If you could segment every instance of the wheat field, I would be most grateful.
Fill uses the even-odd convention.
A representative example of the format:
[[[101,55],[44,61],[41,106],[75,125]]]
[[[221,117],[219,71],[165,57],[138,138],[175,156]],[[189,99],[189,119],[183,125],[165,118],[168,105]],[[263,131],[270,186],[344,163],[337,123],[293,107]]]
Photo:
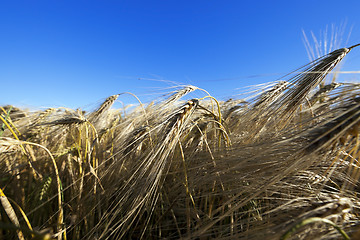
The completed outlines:
[[[233,99],[218,101],[206,91],[194,86],[180,86],[161,99],[145,104],[136,96],[130,93],[122,93],[108,97],[95,111],[86,112],[80,109],[54,108],[38,111],[29,111],[11,106],[1,106],[0,125],[0,239],[360,239],[359,158],[360,96],[360,84],[336,81],[328,78],[329,74],[356,45],[330,52],[277,81],[254,87],[249,99]],[[125,95],[131,95],[139,103],[130,109],[111,107]],[[188,99],[193,91],[202,97]]]

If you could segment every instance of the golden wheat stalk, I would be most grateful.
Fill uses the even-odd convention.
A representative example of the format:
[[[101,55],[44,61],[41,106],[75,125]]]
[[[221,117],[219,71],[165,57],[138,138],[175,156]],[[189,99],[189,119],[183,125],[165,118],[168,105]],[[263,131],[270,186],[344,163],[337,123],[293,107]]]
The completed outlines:
[[[348,54],[351,48],[343,48],[334,51],[318,59],[311,63],[304,69],[303,73],[297,75],[291,79],[293,88],[289,89],[280,100],[279,104],[274,112],[276,113],[280,111],[281,113],[280,118],[281,116],[282,121],[288,121],[291,117],[294,112],[298,109],[300,105],[312,90],[320,84],[321,82],[334,67]]]
[[[91,115],[91,119],[93,120],[98,118],[107,111],[108,111],[120,95],[121,94],[115,94],[117,95],[113,95],[107,98],[95,112]]]
[[[145,210],[144,206],[150,206],[149,219],[159,197],[158,192],[165,174],[171,163],[169,156],[174,150],[178,143],[181,135],[198,103],[197,98],[189,101],[177,111],[168,118],[165,123],[160,123],[165,131],[158,144],[154,148],[154,152],[152,152],[137,164],[130,177],[122,188],[118,193],[121,198],[117,204],[117,208],[108,213],[114,216],[106,220],[109,224],[100,237],[107,239],[116,236],[119,238],[123,237],[129,230],[132,225],[136,224],[136,218],[142,216]],[[142,232],[144,235],[146,228],[146,224]],[[123,215],[118,221],[119,214]],[[107,228],[113,226],[111,231]],[[127,213],[121,212],[126,209]]]
[[[256,123],[254,131],[258,132],[257,136],[259,137],[263,128],[264,129],[270,125],[279,129],[279,130],[284,128],[288,125],[295,115],[296,111],[299,110],[301,105],[306,102],[308,103],[307,99],[312,90],[319,85],[322,81],[331,71],[350,51],[352,49],[360,45],[359,44],[346,48],[342,48],[334,51],[324,56],[319,58],[312,62],[284,76],[282,79],[289,77],[288,84],[285,88],[280,88],[281,91],[276,92],[282,95],[274,101],[272,101],[270,105],[266,106],[256,118]],[[250,110],[250,121],[253,121],[254,117]],[[295,73],[295,76],[290,76]]]
[[[311,104],[315,104],[318,101],[323,102],[323,101],[322,97],[326,94],[339,87],[344,84],[340,83],[333,82],[333,83],[326,85],[325,85],[318,90],[309,100],[309,101]]]
[[[4,209],[10,220],[16,227],[20,227],[20,224],[15,212],[8,199],[4,193],[3,192],[1,188],[0,189],[0,201]],[[25,240],[25,239],[21,230],[19,230],[18,228],[17,233],[19,240]]]
[[[259,96],[255,102],[252,107],[257,108],[261,108],[266,106],[277,100],[288,86],[290,84],[286,81],[279,81],[271,88]]]
[[[360,122],[360,105],[359,100],[355,99],[346,105],[340,107],[340,111],[337,117],[328,120],[324,123],[316,126],[314,129],[309,132],[310,143],[304,150],[307,152],[311,152],[320,150],[329,147],[341,139],[346,139],[350,135],[354,137],[357,137],[359,133],[358,129]],[[332,110],[336,112],[336,109]]]
[[[50,157],[52,164],[53,165],[56,177],[57,191],[58,209],[57,228],[58,232],[62,232],[64,234],[59,234],[57,238],[60,240],[62,239],[62,235],[66,237],[66,228],[64,231],[63,226],[64,217],[63,214],[64,214],[63,207],[62,202],[63,204],[62,196],[61,181],[58,168],[55,160],[53,156],[49,150],[45,147],[39,144],[30,142],[22,141],[14,139],[4,137],[0,137],[0,145],[6,146],[13,145],[17,145],[21,146],[26,144],[36,146],[44,150],[45,150]]]
[[[179,90],[172,92],[172,95],[164,102],[164,106],[165,105],[176,102],[178,100],[185,95],[198,89],[200,89],[196,87],[191,85],[189,85],[184,87]]]
[[[81,116],[67,116],[53,121],[51,122],[41,124],[44,125],[69,125],[76,124],[74,125],[81,124],[87,121],[86,118],[85,118]]]

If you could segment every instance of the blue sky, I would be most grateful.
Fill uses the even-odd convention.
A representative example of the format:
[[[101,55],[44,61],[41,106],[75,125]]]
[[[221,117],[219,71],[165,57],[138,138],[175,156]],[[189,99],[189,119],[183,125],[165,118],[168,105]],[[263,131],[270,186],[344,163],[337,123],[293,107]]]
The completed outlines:
[[[73,108],[97,105],[108,96],[123,92],[132,92],[146,102],[173,85],[170,81],[182,84],[190,84],[206,89],[214,96],[220,99],[225,99],[239,92],[238,88],[246,86],[275,80],[309,61],[302,39],[302,29],[309,34],[311,30],[317,35],[328,26],[330,31],[332,23],[337,26],[346,23],[344,43],[352,26],[352,33],[347,46],[360,42],[360,1],[346,1],[346,4],[331,0],[323,1],[225,1],[206,0],[178,1],[167,0],[159,1],[118,0],[90,1],[65,0],[61,1],[0,1],[0,80],[1,86],[0,105],[9,104],[26,107],[53,107],[64,106]],[[347,57],[344,69],[356,71],[360,70],[360,50],[354,49]],[[353,80],[360,77],[356,75],[346,75]]]

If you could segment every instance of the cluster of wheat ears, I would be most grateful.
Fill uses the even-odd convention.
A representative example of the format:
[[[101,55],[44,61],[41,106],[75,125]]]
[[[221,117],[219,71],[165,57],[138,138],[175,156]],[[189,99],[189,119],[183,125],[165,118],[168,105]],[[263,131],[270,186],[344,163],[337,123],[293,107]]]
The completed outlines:
[[[238,100],[218,101],[204,90],[193,86],[182,86],[161,101],[144,104],[134,95],[140,103],[130,111],[110,107],[125,93],[111,96],[95,111],[89,112],[64,108],[51,108],[44,111],[27,111],[8,106],[1,108],[0,127],[0,239],[239,239],[351,239],[359,239],[360,201],[359,194],[360,165],[359,160],[360,84],[331,82],[325,85],[325,78],[353,47],[335,50],[262,89],[248,101]],[[190,100],[186,99],[187,94],[196,90],[204,97]]]

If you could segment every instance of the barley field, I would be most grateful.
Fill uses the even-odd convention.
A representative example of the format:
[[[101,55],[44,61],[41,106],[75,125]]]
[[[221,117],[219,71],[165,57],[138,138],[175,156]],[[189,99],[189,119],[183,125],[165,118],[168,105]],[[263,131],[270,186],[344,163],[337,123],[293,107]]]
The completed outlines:
[[[136,95],[125,93],[109,96],[95,111],[85,112],[80,109],[52,108],[34,112],[12,106],[1,106],[0,127],[0,239],[292,239],[360,239],[359,157],[360,109],[360,83],[337,82],[335,78],[329,78],[329,74],[355,46],[334,50],[276,81],[251,87],[251,98],[219,101],[206,91],[195,86],[178,86],[166,96],[145,104]],[[113,104],[125,95],[130,95],[139,103],[131,108],[113,108]],[[187,98],[196,91],[200,98]]]

